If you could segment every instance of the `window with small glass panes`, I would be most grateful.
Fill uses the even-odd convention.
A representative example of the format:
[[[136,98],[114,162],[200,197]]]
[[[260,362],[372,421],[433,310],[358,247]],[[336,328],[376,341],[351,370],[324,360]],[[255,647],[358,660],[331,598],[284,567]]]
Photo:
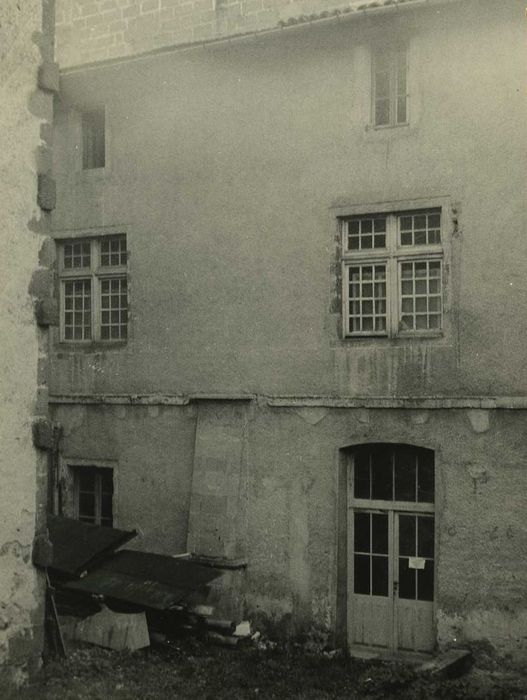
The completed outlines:
[[[113,527],[113,496],[114,492],[113,477],[113,470],[109,468],[101,468],[90,466],[73,467],[74,483],[74,511],[76,519],[92,524]]]
[[[62,342],[87,343],[97,341],[125,341],[128,336],[128,291],[127,268],[127,247],[125,234],[59,241],[59,260],[61,296],[60,332]]]
[[[441,208],[415,211],[353,216],[342,220],[343,310],[343,327],[345,336],[435,335],[441,333],[443,310],[443,254],[441,224]]]

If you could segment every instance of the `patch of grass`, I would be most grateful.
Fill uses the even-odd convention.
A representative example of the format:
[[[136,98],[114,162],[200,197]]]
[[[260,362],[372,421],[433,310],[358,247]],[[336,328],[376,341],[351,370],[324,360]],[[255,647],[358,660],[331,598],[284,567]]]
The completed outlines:
[[[508,700],[527,697],[527,683],[515,677],[505,679],[494,674],[473,674],[454,681],[440,681],[417,674],[415,670],[404,666],[354,660],[343,657],[330,658],[282,650],[264,651],[254,648],[223,649],[190,639],[168,648],[144,650],[132,653],[117,652],[89,646],[71,647],[67,660],[55,660],[47,664],[33,684],[14,695],[19,700],[160,700],[166,698],[195,698],[201,700],[253,699],[333,700],[337,698],[383,700],[402,698],[409,700],[428,700],[435,698],[450,700]]]

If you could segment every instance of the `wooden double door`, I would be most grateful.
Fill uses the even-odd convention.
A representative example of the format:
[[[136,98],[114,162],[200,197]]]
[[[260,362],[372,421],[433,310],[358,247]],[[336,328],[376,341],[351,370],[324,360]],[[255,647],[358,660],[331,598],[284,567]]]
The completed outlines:
[[[370,449],[368,469],[361,468],[360,456],[353,461],[349,514],[348,546],[349,568],[348,582],[349,644],[397,651],[431,652],[435,645],[434,602],[435,576],[435,522],[433,500],[433,476],[429,473],[433,465],[428,454],[424,455],[422,450],[390,445],[376,452]],[[379,480],[381,476],[389,482],[380,489]],[[380,474],[377,466],[383,464],[384,473]],[[366,472],[370,483],[367,490],[365,479]]]

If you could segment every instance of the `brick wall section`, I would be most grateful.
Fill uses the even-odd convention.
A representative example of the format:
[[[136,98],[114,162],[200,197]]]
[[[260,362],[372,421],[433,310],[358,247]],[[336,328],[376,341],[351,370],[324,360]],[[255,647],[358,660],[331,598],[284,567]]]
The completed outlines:
[[[361,4],[356,2],[348,3],[342,0],[66,0],[57,0],[56,27],[57,61],[64,67],[136,54],[165,47],[275,27],[281,22],[286,22],[291,18],[311,15]]]

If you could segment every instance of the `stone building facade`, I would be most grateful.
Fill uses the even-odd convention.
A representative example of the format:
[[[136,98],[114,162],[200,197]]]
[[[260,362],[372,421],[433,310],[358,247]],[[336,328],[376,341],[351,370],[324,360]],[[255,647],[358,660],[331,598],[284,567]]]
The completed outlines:
[[[55,194],[51,171],[53,95],[58,88],[58,68],[53,62],[53,38],[54,24],[53,1],[29,0],[23,3],[7,2],[0,7],[0,99],[1,103],[0,166],[2,218],[0,268],[0,315],[2,368],[0,374],[0,392],[2,399],[0,426],[2,488],[0,495],[0,688],[22,682],[29,672],[38,666],[43,646],[45,581],[43,574],[34,564],[46,565],[46,533],[48,449],[54,444],[48,414],[48,326],[55,321],[51,265],[54,259],[54,244],[50,236],[50,213],[54,206]]]
[[[79,2],[59,11],[59,57],[64,65],[56,111],[55,154],[58,202],[53,229],[57,244],[56,295],[61,304],[61,324],[53,330],[50,403],[55,421],[63,426],[58,497],[66,514],[141,530],[139,548],[166,553],[192,552],[232,563],[223,609],[285,635],[309,636],[333,644],[419,651],[482,640],[520,664],[527,657],[526,472],[525,255],[523,181],[525,102],[522,90],[524,26],[522,2],[479,0],[352,3],[336,15],[329,4],[287,3],[237,3],[241,25],[225,29],[220,21],[227,2],[206,9],[199,3]],[[169,16],[193,30],[161,39],[157,27]],[[129,16],[137,11],[150,16],[134,41]],[[200,37],[206,11],[212,30]],[[261,26],[256,19],[260,6],[267,10]]]

